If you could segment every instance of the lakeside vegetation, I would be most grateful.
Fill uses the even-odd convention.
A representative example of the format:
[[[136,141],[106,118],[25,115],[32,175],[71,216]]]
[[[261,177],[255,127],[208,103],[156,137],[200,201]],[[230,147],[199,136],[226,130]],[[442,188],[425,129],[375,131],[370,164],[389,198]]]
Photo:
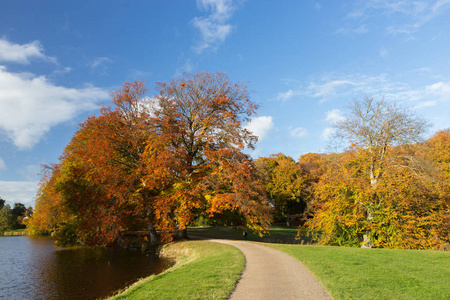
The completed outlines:
[[[177,262],[175,266],[158,275],[154,275],[140,281],[118,295],[111,298],[115,300],[122,299],[226,299],[234,288],[235,284],[244,268],[244,256],[239,250],[231,246],[227,245],[202,241],[184,241],[182,242],[174,242],[163,246],[162,250],[162,254],[168,256],[177,258]]]

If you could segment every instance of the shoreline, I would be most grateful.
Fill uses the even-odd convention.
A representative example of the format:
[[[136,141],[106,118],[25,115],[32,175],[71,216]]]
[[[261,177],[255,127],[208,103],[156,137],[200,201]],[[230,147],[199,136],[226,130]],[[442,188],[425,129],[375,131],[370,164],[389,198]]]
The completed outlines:
[[[7,231],[0,233],[0,236],[25,236],[27,235],[26,231]]]

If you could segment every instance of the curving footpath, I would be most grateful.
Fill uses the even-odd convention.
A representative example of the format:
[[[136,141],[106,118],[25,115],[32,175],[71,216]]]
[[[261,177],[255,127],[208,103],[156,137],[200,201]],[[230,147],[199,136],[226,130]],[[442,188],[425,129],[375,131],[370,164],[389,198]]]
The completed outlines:
[[[325,299],[333,299],[318,281],[299,261],[280,251],[253,243],[240,241],[208,239],[208,241],[232,245],[242,251],[246,259],[245,268],[237,284],[229,299],[233,300],[248,299],[312,299],[316,300]]]

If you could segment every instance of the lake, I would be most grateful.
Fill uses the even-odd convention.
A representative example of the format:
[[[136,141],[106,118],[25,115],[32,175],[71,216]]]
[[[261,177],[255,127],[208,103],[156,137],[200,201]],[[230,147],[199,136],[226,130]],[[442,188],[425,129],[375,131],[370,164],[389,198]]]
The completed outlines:
[[[97,248],[55,248],[53,239],[43,238],[31,238],[24,236],[15,236],[13,237],[0,237],[0,299],[95,299],[102,298],[112,295],[116,291],[124,288],[141,278],[154,274],[158,274],[173,265],[173,260],[160,258],[155,254],[150,254],[134,251]]]

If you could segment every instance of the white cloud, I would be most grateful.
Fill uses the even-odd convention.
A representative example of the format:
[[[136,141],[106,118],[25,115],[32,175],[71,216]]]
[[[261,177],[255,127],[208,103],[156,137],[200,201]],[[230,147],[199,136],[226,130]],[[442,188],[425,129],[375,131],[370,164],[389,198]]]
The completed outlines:
[[[208,11],[211,10],[211,14],[205,17],[196,17],[191,21],[193,26],[199,30],[201,35],[201,40],[197,46],[193,49],[199,54],[202,53],[205,49],[212,48],[214,51],[220,44],[224,42],[233,29],[233,26],[227,23],[230,18],[235,7],[233,5],[232,0],[197,0],[197,5],[199,9]]]
[[[47,80],[45,76],[36,77],[35,75],[28,73],[9,73],[4,66],[0,66],[0,101],[1,105],[0,116],[0,127],[9,139],[20,149],[27,149],[31,148],[38,143],[45,133],[49,131],[51,127],[68,121],[74,118],[79,112],[95,109],[97,101],[108,98],[108,93],[102,89],[91,86],[79,89],[57,86]]]
[[[2,198],[11,204],[18,202],[22,203],[27,207],[30,205],[34,206],[34,198],[37,192],[38,182],[34,181],[0,181],[0,197]]]
[[[334,128],[328,127],[330,128],[325,128],[322,133],[321,136],[322,139],[326,141],[328,141],[335,132],[335,128]]]
[[[292,98],[295,94],[295,92],[291,89],[289,90],[288,91],[283,93],[284,92],[279,92],[276,98],[277,100],[286,101]]]
[[[17,44],[13,44],[4,38],[0,38],[0,62],[10,62],[22,64],[29,64],[31,58],[35,58],[47,60],[56,63],[56,59],[52,57],[49,57],[44,54],[44,50],[42,46],[39,41],[34,41],[30,43],[21,45]]]
[[[290,131],[290,135],[293,137],[297,138],[301,138],[306,136],[308,132],[307,129],[306,129],[302,127],[299,127],[295,128]]]
[[[255,135],[259,137],[259,141],[263,140],[267,135],[270,130],[274,127],[273,118],[270,116],[260,116],[262,117],[258,117],[252,118],[252,119],[245,127],[246,129],[250,131]]]
[[[333,109],[331,110],[326,112],[326,116],[325,120],[331,123],[335,123],[340,121],[344,121],[346,118],[343,116],[341,111],[337,109]]]
[[[450,83],[438,82],[437,83],[427,86],[426,87],[426,92],[445,100],[450,100]]]
[[[1,157],[0,158],[0,172],[2,170],[6,170],[7,168],[5,163]]]

